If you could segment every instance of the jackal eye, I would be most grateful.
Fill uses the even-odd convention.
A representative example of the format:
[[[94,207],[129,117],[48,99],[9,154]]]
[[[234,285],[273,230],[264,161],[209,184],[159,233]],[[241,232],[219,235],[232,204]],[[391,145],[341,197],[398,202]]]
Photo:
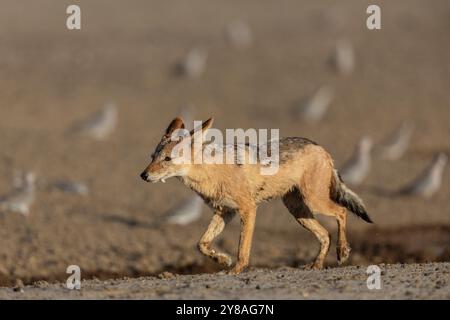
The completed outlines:
[[[164,158],[164,161],[170,161],[173,159],[171,157],[167,156]]]

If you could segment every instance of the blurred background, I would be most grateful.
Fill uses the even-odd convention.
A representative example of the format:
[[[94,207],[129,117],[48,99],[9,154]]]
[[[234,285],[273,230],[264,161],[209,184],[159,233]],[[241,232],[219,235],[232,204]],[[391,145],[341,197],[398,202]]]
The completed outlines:
[[[157,274],[165,270],[182,273],[213,272],[219,268],[198,253],[195,246],[211,217],[210,209],[192,202],[193,193],[175,179],[157,185],[143,183],[139,175],[169,122],[178,114],[191,119],[215,118],[215,128],[279,128],[281,136],[303,136],[318,142],[333,155],[337,168],[346,168],[353,189],[361,195],[375,224],[370,225],[351,216],[349,222],[349,240],[353,249],[350,264],[441,261],[450,261],[449,173],[444,167],[449,150],[450,51],[450,2],[443,0],[425,1],[413,0],[389,1],[333,0],[165,1],[66,1],[56,0],[24,1],[1,0],[0,19],[0,285],[10,285],[18,279],[25,281],[66,279],[66,267],[71,264],[80,265],[83,278],[103,278]],[[256,267],[297,266],[311,261],[319,247],[315,239],[296,223],[279,200],[259,207],[251,263]],[[218,248],[236,254],[240,220],[234,220],[216,243]],[[366,29],[366,8],[372,3],[381,7],[382,30]],[[81,7],[81,30],[66,29],[66,7],[74,3]],[[411,185],[421,173],[433,180],[430,192],[420,192]],[[327,265],[335,266],[335,221],[321,220],[332,232],[333,244]],[[173,219],[174,212],[188,203],[188,219]],[[397,146],[400,150],[393,157],[382,151]],[[440,153],[441,164],[432,161]],[[369,148],[362,147],[369,138]],[[402,196],[396,190],[406,190]]]

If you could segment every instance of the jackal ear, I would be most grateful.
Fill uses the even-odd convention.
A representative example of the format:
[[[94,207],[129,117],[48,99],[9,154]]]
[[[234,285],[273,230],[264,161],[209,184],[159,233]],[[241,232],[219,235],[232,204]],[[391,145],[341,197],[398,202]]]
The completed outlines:
[[[212,126],[214,120],[212,119],[214,118],[209,118],[209,119],[203,122],[201,128],[198,128],[198,127],[191,130],[190,133],[191,136],[195,134],[194,133],[200,130],[201,130],[203,134]]]
[[[180,129],[184,129],[185,127],[183,119],[180,117],[176,117],[169,125],[167,129],[166,130],[166,135],[171,135],[175,130]]]

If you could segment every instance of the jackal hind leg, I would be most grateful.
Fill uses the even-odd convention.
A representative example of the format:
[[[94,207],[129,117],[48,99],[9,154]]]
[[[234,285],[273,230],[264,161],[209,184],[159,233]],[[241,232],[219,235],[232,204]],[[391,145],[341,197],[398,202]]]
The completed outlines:
[[[336,247],[338,265],[345,263],[349,258],[351,249],[347,240],[346,235],[347,209],[341,206],[330,199],[324,200],[324,197],[312,197],[312,196],[308,198],[311,209],[315,212],[328,216],[336,218],[337,222],[338,230],[338,237]]]
[[[351,249],[347,240],[346,235],[347,210],[345,208],[341,207],[339,211],[337,212],[336,216],[338,228],[338,237],[336,249],[337,255],[337,260],[339,265],[344,263],[349,259]]]
[[[198,248],[201,253],[208,257],[209,257],[221,265],[229,268],[232,264],[232,260],[230,256],[226,253],[218,252],[211,248],[213,240],[223,231],[227,223],[231,221],[235,214],[235,211],[216,211],[207,229],[201,238],[198,244]]]
[[[337,220],[338,228],[338,238],[336,247],[338,264],[341,264],[348,260],[350,253],[350,248],[346,236],[346,228],[347,212],[346,208],[333,201],[330,197],[330,184],[324,183],[332,178],[331,174],[332,170],[322,170],[322,178],[320,179],[313,175],[307,176],[307,178],[304,182],[304,198],[309,207],[312,212],[321,214],[327,216],[333,217]]]
[[[302,226],[313,234],[320,243],[320,250],[313,263],[305,267],[308,269],[322,269],[324,261],[328,253],[330,246],[330,237],[328,231],[314,218],[313,213],[304,200],[299,189],[295,188],[283,197],[283,202],[290,212]]]

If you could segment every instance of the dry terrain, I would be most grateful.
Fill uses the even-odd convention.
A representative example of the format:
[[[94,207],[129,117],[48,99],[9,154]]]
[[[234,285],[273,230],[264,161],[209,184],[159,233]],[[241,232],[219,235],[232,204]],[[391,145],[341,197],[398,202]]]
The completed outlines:
[[[187,299],[312,299],[450,299],[450,263],[431,263],[427,264],[412,264],[380,265],[381,273],[381,288],[369,290],[366,283],[367,279],[366,268],[361,266],[329,269],[322,271],[308,271],[290,268],[282,268],[274,270],[262,269],[251,270],[238,276],[232,276],[223,274],[175,275],[166,272],[156,277],[128,278],[102,281],[97,279],[82,282],[80,290],[68,290],[64,284],[50,284],[44,281],[37,282],[33,285],[20,288],[0,288],[0,299],[172,299],[176,300]]]
[[[364,0],[278,1],[153,1],[81,0],[82,30],[70,31],[65,28],[66,8],[72,1],[46,0],[27,2],[2,0],[0,12],[0,195],[10,192],[15,170],[33,171],[39,180],[36,198],[28,217],[9,212],[0,212],[0,286],[11,287],[20,279],[27,285],[41,280],[56,284],[26,287],[22,296],[8,288],[0,288],[0,298],[101,298],[202,298],[206,297],[307,298],[448,298],[448,264],[414,264],[450,261],[450,172],[446,169],[441,190],[431,199],[386,197],[380,190],[394,190],[415,176],[438,151],[450,153],[450,55],[450,2],[443,0],[368,1]],[[206,206],[200,220],[188,225],[154,224],[172,207],[193,193],[175,180],[157,185],[143,183],[139,176],[167,124],[186,105],[190,105],[195,119],[214,117],[216,128],[279,128],[281,136],[303,136],[318,142],[331,152],[338,168],[347,159],[361,136],[368,135],[377,143],[407,118],[413,121],[416,127],[411,146],[399,161],[374,160],[370,174],[362,185],[354,188],[364,200],[375,225],[350,217],[349,238],[353,251],[348,268],[336,268],[335,247],[331,248],[325,272],[313,272],[291,269],[311,261],[318,249],[315,239],[297,224],[278,199],[259,207],[251,261],[253,270],[237,278],[204,274],[220,270],[196,251],[196,244],[212,215]],[[116,130],[104,142],[65,134],[72,124],[99,109],[108,101],[119,105],[119,120]],[[323,84],[335,87],[335,97],[325,118],[317,124],[305,123],[293,115],[292,109]],[[181,78],[173,68],[192,47],[204,47],[209,53],[205,73],[197,79]],[[353,43],[356,63],[354,72],[348,76],[336,74],[330,67],[329,58],[338,39],[347,39]],[[226,24],[237,19],[247,21],[253,32],[254,44],[246,50],[231,48],[224,35]],[[395,264],[386,268],[391,297],[385,290],[370,293],[365,286],[364,264]],[[82,181],[91,189],[86,197],[46,189],[44,184],[62,179]],[[67,277],[66,267],[73,264],[81,266],[83,279],[99,279],[83,282],[83,291],[69,293],[60,287]],[[216,243],[219,248],[235,255],[239,232],[239,220],[235,219]],[[365,27],[366,7],[374,2],[382,7],[382,30],[370,31]],[[165,280],[150,277],[165,271],[188,275]],[[336,238],[335,221],[321,220],[332,232],[333,243]],[[145,277],[135,280],[110,280],[124,277]],[[413,280],[407,280],[404,270],[413,275]]]

